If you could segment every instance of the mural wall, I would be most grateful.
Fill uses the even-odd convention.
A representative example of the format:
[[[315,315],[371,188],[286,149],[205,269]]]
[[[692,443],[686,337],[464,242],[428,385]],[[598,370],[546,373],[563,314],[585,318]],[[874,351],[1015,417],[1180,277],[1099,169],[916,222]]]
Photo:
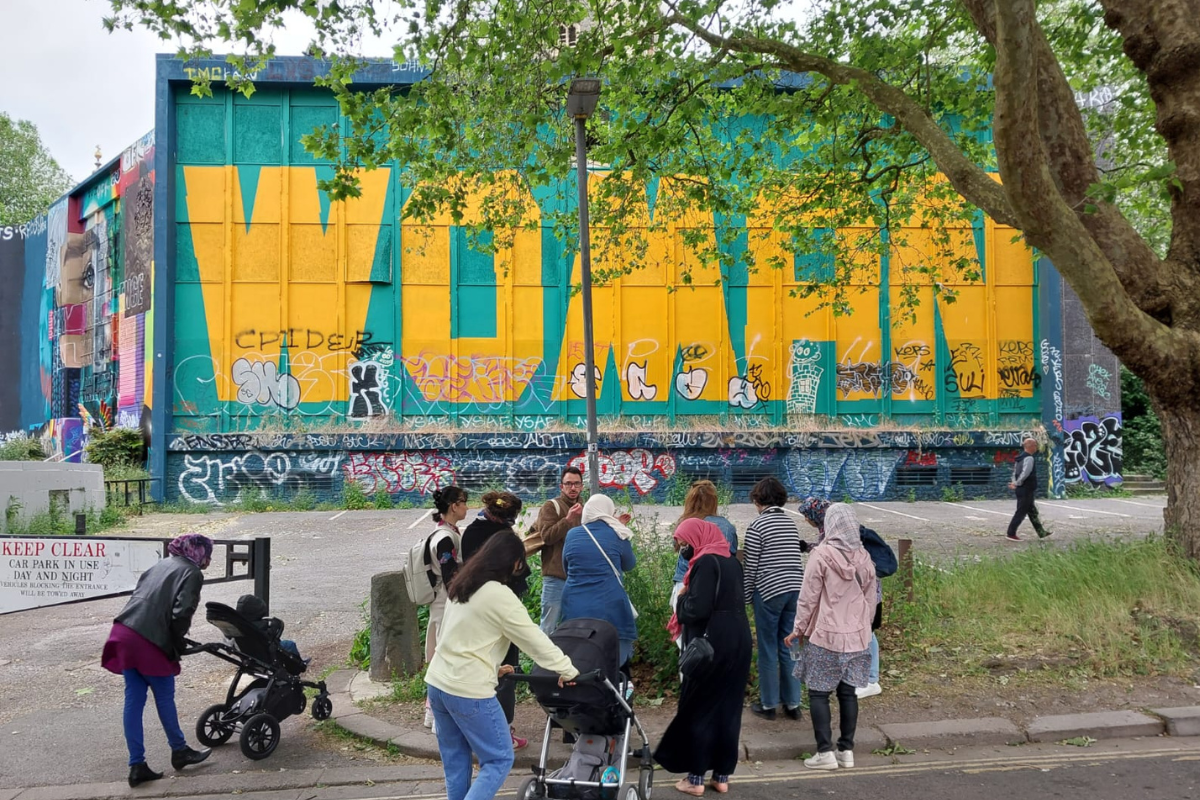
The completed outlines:
[[[149,134],[50,208],[48,213],[20,229],[20,272],[24,280],[17,319],[21,330],[18,368],[8,371],[17,394],[15,427],[40,432],[53,458],[80,461],[88,428],[147,428],[153,393],[148,342],[152,329],[150,291],[152,283],[154,155],[154,134]],[[5,249],[6,267],[13,260]]]
[[[422,227],[400,220],[410,188],[388,167],[364,174],[361,198],[334,203],[317,186],[332,170],[304,152],[298,138],[317,125],[338,123],[338,109],[322,94],[261,87],[250,99],[221,92],[206,100],[176,91],[174,369],[170,389],[173,433],[229,433],[293,425],[402,430],[436,425],[540,430],[582,415],[585,385],[581,300],[569,288],[579,280],[578,260],[548,228],[517,233],[512,248],[488,255],[447,217]],[[956,301],[937,300],[926,283],[916,320],[891,312],[899,297],[902,264],[930,260],[930,235],[914,227],[906,232],[907,244],[857,270],[850,316],[838,317],[796,294],[817,257],[799,256],[790,270],[735,268],[722,284],[715,270],[696,265],[688,286],[679,266],[688,260],[683,223],[652,237],[650,266],[594,290],[596,380],[600,412],[673,425],[703,416],[726,428],[785,426],[815,414],[870,428],[885,419],[964,428],[1024,423],[1041,413],[1040,374],[1037,368],[1037,276],[1031,252],[1007,230],[980,216],[975,225],[949,232],[965,253],[982,263],[982,280],[956,282]],[[765,220],[746,219],[744,239],[763,263],[777,252]],[[571,184],[525,202],[536,219],[575,195]],[[666,179],[647,190],[646,223],[657,198],[674,189]],[[687,223],[717,233],[712,217]]]

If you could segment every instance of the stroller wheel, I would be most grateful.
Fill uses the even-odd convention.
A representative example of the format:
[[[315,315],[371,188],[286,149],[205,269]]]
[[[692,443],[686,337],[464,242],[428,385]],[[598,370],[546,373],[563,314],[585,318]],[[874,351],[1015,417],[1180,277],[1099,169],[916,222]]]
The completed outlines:
[[[616,800],[638,800],[639,796],[639,789],[638,785],[630,784],[623,784],[620,788],[616,796]]]
[[[326,695],[321,695],[314,699],[311,712],[314,719],[320,721],[329,719],[332,713],[333,706],[330,698]]]
[[[525,779],[520,785],[517,792],[517,800],[539,800],[545,796],[545,787],[538,780],[536,776],[532,776]]]
[[[250,718],[243,727],[240,737],[240,749],[247,758],[254,760],[264,759],[270,755],[278,745],[280,737],[280,726],[277,720],[271,715],[267,713],[260,713]]]
[[[198,719],[196,726],[196,736],[200,743],[207,747],[213,747],[221,745],[228,741],[235,731],[236,723],[224,720],[223,716],[227,709],[223,704],[216,704],[205,710]]]
[[[649,769],[643,769],[640,771],[638,785],[638,794],[641,800],[651,800],[653,785],[653,768]]]

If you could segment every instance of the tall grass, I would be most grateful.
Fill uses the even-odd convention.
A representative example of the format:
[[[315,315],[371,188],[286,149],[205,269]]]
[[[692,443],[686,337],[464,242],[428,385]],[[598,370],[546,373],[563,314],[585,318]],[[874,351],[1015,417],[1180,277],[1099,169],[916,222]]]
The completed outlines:
[[[916,667],[922,660],[950,661],[963,673],[1010,660],[1027,667],[1063,668],[1100,676],[1165,674],[1190,675],[1200,664],[1200,576],[1191,563],[1176,555],[1162,537],[1117,542],[1084,541],[1063,549],[1032,548],[1006,558],[959,564],[947,569],[917,565],[914,602],[892,601],[886,617],[888,630],[884,647]]]

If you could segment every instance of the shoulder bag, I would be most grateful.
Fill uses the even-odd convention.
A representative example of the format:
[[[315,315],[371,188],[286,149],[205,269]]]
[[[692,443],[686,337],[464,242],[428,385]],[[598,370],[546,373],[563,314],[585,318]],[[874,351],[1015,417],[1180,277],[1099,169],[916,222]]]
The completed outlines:
[[[691,640],[683,650],[679,659],[679,672],[685,676],[693,676],[705,669],[713,661],[715,654],[706,630],[704,634]],[[720,594],[721,567],[718,563],[718,570],[716,590],[714,597],[714,609]]]
[[[621,573],[615,566],[607,554],[603,549],[586,524],[583,524],[582,527],[591,539],[613,572],[626,595],[633,618],[636,620],[639,615],[631,600],[629,600],[627,591],[625,589],[623,578]]]

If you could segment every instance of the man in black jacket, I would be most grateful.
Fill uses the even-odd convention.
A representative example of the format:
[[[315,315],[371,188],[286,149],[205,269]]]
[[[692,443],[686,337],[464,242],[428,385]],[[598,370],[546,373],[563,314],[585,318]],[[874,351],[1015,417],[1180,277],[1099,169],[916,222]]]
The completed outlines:
[[[1009,488],[1015,491],[1017,503],[1016,510],[1008,528],[1006,539],[1010,541],[1022,541],[1016,532],[1027,515],[1039,538],[1045,538],[1052,533],[1043,527],[1035,503],[1035,495],[1037,487],[1037,470],[1034,455],[1038,449],[1038,442],[1032,438],[1026,438],[1023,444],[1023,451],[1014,462],[1012,482],[1009,483]]]

